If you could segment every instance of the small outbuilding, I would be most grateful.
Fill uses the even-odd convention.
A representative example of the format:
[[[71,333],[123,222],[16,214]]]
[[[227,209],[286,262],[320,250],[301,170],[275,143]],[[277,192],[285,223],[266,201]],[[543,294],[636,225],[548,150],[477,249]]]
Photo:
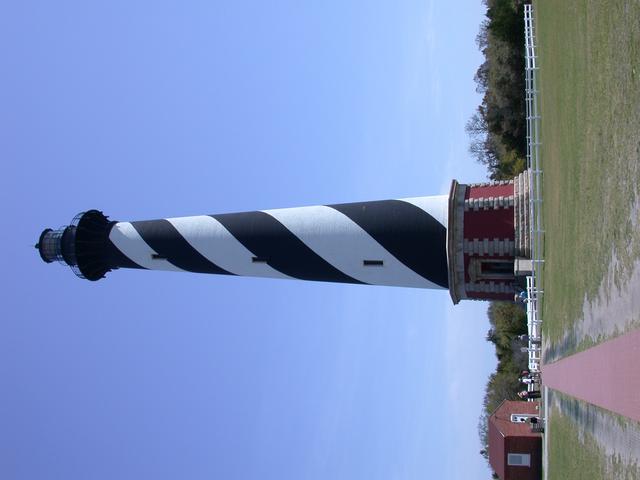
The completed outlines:
[[[539,402],[513,401],[505,400],[488,419],[488,444],[490,465],[501,480],[539,480],[541,476],[542,448],[542,438],[540,434],[532,432],[530,419],[539,417]]]

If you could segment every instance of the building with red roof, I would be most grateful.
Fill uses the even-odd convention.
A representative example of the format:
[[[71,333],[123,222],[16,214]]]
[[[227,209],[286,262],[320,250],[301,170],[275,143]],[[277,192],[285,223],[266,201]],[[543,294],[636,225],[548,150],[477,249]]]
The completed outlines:
[[[505,400],[488,419],[488,434],[489,462],[493,470],[501,480],[537,480],[541,478],[542,449],[542,438],[540,434],[532,432],[530,418],[539,416],[539,402],[513,401]]]

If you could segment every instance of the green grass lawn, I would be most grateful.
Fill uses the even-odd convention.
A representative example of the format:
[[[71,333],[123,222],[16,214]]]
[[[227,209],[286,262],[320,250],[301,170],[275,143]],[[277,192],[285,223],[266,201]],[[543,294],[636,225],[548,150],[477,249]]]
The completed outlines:
[[[618,455],[608,455],[596,439],[589,433],[578,433],[580,429],[571,420],[553,408],[551,412],[553,434],[549,440],[549,463],[547,467],[550,479],[576,480],[595,479],[640,479],[640,469],[637,464],[629,464],[622,461]]]
[[[539,0],[534,3],[539,51],[539,74],[544,182],[545,263],[544,280],[544,331],[551,343],[558,342],[581,320],[584,301],[594,299],[615,255],[617,259],[613,282],[623,284],[634,260],[640,258],[640,228],[631,221],[640,214],[632,210],[639,191],[640,165],[640,2],[628,0]],[[576,345],[568,345],[574,351],[590,344],[579,339]]]
[[[548,454],[549,462],[547,468],[550,479],[559,478],[566,480],[574,479],[581,480],[586,478],[601,479],[606,479],[604,456],[595,440],[589,435],[578,436],[575,426],[570,419],[562,415],[554,408],[549,413],[553,421],[552,428],[553,434],[548,441],[549,450]]]
[[[630,275],[633,263],[640,258],[640,210],[636,209],[640,190],[640,2],[631,0],[536,0],[534,4],[540,72],[539,76],[544,207],[543,216],[545,232],[543,286],[545,291],[543,307],[543,331],[555,354],[564,356],[604,340],[606,336],[584,330],[583,307],[614,287],[624,286]],[[602,443],[584,428],[587,419],[571,418],[552,406],[547,417],[548,450],[547,479],[640,478],[637,462],[624,464],[617,455],[605,452]],[[639,318],[632,318],[623,329],[613,332],[611,336],[639,326]]]
[[[628,456],[640,447],[640,423],[627,421],[621,417],[605,410],[565,396],[556,392],[553,396],[557,402],[553,402],[547,417],[549,423],[548,454],[549,461],[547,468],[550,479],[576,480],[593,479],[640,479],[640,466],[636,460],[630,460]],[[611,445],[613,437],[619,443],[620,451],[615,452],[615,446]]]

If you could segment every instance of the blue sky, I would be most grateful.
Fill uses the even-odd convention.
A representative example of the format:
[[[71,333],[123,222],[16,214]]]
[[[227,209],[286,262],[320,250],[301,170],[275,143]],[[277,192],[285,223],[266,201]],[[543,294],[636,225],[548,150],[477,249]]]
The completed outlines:
[[[485,382],[496,361],[486,340],[486,304],[471,302],[451,307],[448,292],[161,272],[116,271],[95,284],[77,279],[67,268],[42,263],[32,246],[43,228],[64,225],[79,211],[97,207],[118,221],[438,194],[445,193],[452,178],[471,183],[485,178],[485,172],[469,158],[464,123],[480,101],[472,79],[481,58],[473,41],[483,14],[481,1],[442,2],[422,0],[309,2],[237,0],[227,1],[20,2],[4,6],[0,21],[0,55],[3,73],[0,95],[1,208],[5,225],[3,266],[5,315],[0,323],[0,373],[4,387],[0,402],[0,470],[4,479],[112,478],[339,479],[489,478],[475,431]]]

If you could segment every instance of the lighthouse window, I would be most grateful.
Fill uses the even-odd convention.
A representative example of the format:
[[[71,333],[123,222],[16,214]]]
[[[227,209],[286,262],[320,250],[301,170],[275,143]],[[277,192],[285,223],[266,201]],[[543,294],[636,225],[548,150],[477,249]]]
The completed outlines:
[[[383,266],[383,260],[363,260],[363,265],[366,266]]]
[[[267,263],[267,259],[262,257],[254,257],[256,256],[252,257],[252,262],[255,263]]]
[[[158,260],[165,259],[167,258],[163,255],[154,253],[155,254],[151,254],[151,258],[154,260]]]

